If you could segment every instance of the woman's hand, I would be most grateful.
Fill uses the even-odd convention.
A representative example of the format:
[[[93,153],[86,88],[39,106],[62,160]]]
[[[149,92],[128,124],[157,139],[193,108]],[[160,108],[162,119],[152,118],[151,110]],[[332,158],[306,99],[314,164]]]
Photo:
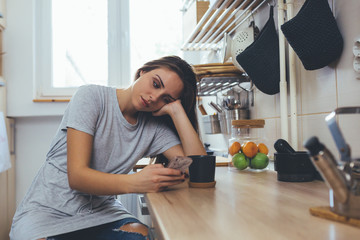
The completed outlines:
[[[153,116],[157,116],[170,115],[178,109],[184,107],[182,107],[180,99],[177,100],[172,102],[164,105],[162,108],[152,113]]]
[[[134,188],[132,192],[142,193],[147,192],[158,192],[163,190],[170,186],[176,185],[181,183],[185,180],[185,175],[181,173],[181,171],[175,169],[167,168],[160,164],[150,164],[140,171],[134,174],[130,175],[134,178],[132,183]]]

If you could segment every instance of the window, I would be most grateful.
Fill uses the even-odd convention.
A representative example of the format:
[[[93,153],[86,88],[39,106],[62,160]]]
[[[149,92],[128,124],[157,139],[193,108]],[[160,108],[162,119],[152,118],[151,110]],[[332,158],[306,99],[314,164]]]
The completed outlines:
[[[36,0],[36,30],[35,34],[36,88],[35,98],[70,97],[78,86],[90,83],[113,86],[126,86],[130,83],[129,70],[128,4],[127,0],[55,0]]]
[[[181,8],[182,0],[151,0],[130,0],[130,30],[131,72],[132,76],[138,68],[148,61],[153,60],[168,55],[182,55],[181,47],[182,43],[182,15]]]
[[[180,10],[181,0],[174,1],[162,0],[106,0],[37,0],[35,8],[37,12],[36,17],[35,49],[36,55],[36,98],[70,97],[78,86],[91,83],[111,86],[124,87],[130,83],[137,68],[147,61],[166,55],[181,55],[182,30],[181,26],[182,14]]]

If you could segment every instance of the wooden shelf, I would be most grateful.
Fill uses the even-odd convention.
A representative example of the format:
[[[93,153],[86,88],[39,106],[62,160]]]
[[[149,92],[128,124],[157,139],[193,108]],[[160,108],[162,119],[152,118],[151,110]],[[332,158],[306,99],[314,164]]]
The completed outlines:
[[[268,0],[217,0],[206,12],[183,45],[182,50],[190,51],[211,50],[215,50],[219,49],[219,44],[223,38],[225,33],[229,35],[233,34],[236,29],[241,25]]]

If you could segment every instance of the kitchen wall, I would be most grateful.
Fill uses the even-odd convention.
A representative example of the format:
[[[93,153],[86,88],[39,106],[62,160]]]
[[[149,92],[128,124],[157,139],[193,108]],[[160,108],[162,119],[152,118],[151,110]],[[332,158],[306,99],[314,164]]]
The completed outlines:
[[[305,70],[300,60],[296,59],[297,118],[298,126],[298,145],[293,147],[298,150],[304,150],[303,142],[313,136],[318,136],[320,140],[333,152],[335,156],[338,156],[338,151],[325,121],[325,117],[337,107],[352,106],[360,106],[360,95],[358,94],[360,89],[360,74],[355,72],[352,66],[354,57],[352,51],[355,37],[360,37],[360,29],[358,24],[360,21],[360,1],[356,0],[329,0],[329,4],[334,10],[336,19],[344,40],[344,49],[341,58],[332,64],[319,70],[311,71]],[[268,142],[271,143],[270,154],[274,153],[273,143],[281,137],[280,112],[280,99],[279,94],[272,96],[264,94],[257,89],[255,92],[255,105],[251,112],[252,118],[262,118],[266,120],[265,129],[265,135]],[[352,155],[355,157],[360,157],[360,116],[347,116],[341,117],[339,121],[340,127],[346,140],[352,148]],[[211,147],[215,149],[224,149],[226,142],[228,136],[220,134],[209,135],[203,134],[203,140],[211,144]],[[261,30],[268,17],[268,6],[265,6],[260,9],[260,13],[255,15],[255,21]],[[295,0],[295,15],[306,0]],[[215,99],[205,99],[205,104],[203,104],[208,112],[212,113],[214,112],[211,108],[207,106],[207,102]],[[289,135],[288,139],[291,143],[290,119],[289,114]],[[290,114],[290,103],[288,99],[288,113]],[[274,16],[277,25],[277,11]]]
[[[357,25],[360,21],[360,0],[329,0],[335,11],[336,18],[345,42],[343,53],[339,61],[330,66],[314,71],[305,71],[300,62],[297,62],[297,92],[298,126],[299,144],[298,149],[303,149],[302,142],[314,135],[318,136],[333,153],[337,153],[335,145],[327,128],[324,118],[335,108],[345,106],[360,106],[360,80],[356,79],[357,75],[352,68],[353,55],[352,50],[354,37],[360,35],[360,29]],[[37,171],[43,162],[52,138],[56,131],[61,120],[61,113],[51,116],[41,115],[33,116],[17,114],[16,119],[15,139],[16,163],[16,200],[19,204]],[[11,16],[13,17],[12,21],[21,21],[18,23],[33,29],[31,22],[34,16],[28,14],[32,8],[28,3],[33,1],[15,0],[9,1],[8,10],[9,26],[4,34],[5,42],[4,74],[9,84],[10,89],[12,80],[16,79],[17,84],[16,88],[21,89],[21,94],[9,91],[10,93],[20,97],[28,91],[32,92],[33,70],[33,52],[29,44],[23,41],[32,41],[31,31],[27,30],[19,35],[14,40],[14,32],[11,32]],[[266,120],[265,130],[267,139],[273,142],[281,136],[280,125],[279,96],[267,96],[256,90],[255,99],[255,106],[252,113],[253,118],[262,118]],[[360,156],[360,148],[356,148],[360,143],[360,129],[358,120],[352,119],[341,119],[340,124],[347,141],[352,145],[353,155]],[[218,135],[203,136],[203,140],[210,141],[213,147],[220,146],[222,149],[226,145],[224,136]],[[260,29],[268,15],[268,9],[264,7],[257,18]],[[201,58],[193,53],[186,53],[185,56],[194,63],[199,63]],[[304,1],[296,0],[295,2],[298,10]],[[25,55],[21,55],[17,49],[24,51]],[[56,103],[52,103],[54,107],[60,107]],[[33,104],[30,98],[28,104]],[[24,56],[28,60],[24,62]]]
[[[352,66],[354,57],[352,51],[355,37],[360,37],[360,29],[358,25],[360,21],[360,16],[358,12],[360,9],[360,1],[356,0],[330,0],[329,2],[333,9],[340,30],[344,39],[344,48],[341,58],[336,62],[324,68],[314,71],[306,71],[298,59],[296,63],[297,72],[296,73],[297,83],[296,87],[297,91],[298,129],[298,146],[293,146],[299,150],[304,149],[302,145],[305,140],[312,136],[318,136],[321,141],[338,157],[336,146],[325,122],[325,117],[337,107],[352,106],[360,106],[360,79],[357,79],[360,74],[355,72]],[[280,130],[280,122],[279,95],[273,96],[269,96],[257,91],[255,97],[255,117],[266,119],[266,136],[270,139],[276,140],[281,137]],[[353,156],[360,157],[360,119],[360,115],[354,116],[341,117],[339,123],[345,138],[352,148],[352,152]],[[303,1],[295,0],[296,12],[301,8]]]

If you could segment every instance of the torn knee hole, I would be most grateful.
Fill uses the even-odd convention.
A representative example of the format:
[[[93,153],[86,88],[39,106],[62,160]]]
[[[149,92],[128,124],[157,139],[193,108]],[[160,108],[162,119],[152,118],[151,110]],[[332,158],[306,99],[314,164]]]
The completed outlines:
[[[131,233],[139,233],[143,235],[143,236],[147,236],[148,234],[148,228],[142,224],[138,223],[129,223],[122,226],[118,229],[116,230],[118,230]]]

